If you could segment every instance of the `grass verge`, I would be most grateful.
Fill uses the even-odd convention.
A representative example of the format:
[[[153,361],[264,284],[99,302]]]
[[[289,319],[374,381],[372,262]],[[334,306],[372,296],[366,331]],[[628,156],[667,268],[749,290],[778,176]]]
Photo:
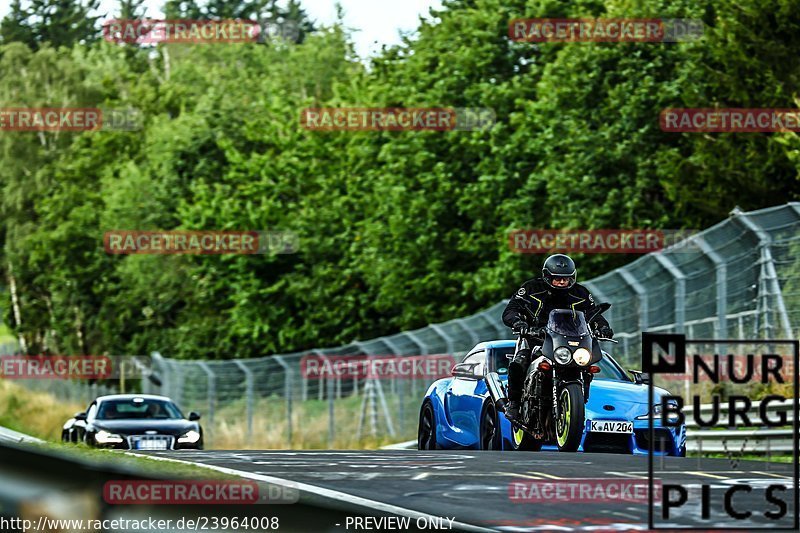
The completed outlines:
[[[190,479],[237,479],[234,476],[199,466],[155,459],[147,456],[115,450],[91,448],[83,444],[76,445],[50,442],[39,444],[29,444],[25,445],[42,451],[51,455],[55,455],[70,459],[89,462],[99,467],[120,468],[129,469],[145,477],[151,477],[163,479],[167,478]]]
[[[205,432],[207,449],[247,450],[266,449],[372,449],[416,437],[416,420],[422,393],[415,392],[407,395],[390,394],[386,396],[388,417],[379,406],[375,406],[376,435],[372,434],[372,409],[362,404],[364,396],[347,396],[334,401],[333,424],[330,420],[330,406],[326,400],[313,399],[292,402],[291,440],[290,438],[286,403],[283,398],[261,398],[255,401],[252,431],[248,429],[246,404],[242,399],[217,407],[213,424],[205,412],[202,422]],[[62,425],[74,414],[85,409],[87,404],[60,400],[48,392],[30,390],[12,381],[0,379],[0,425],[51,442],[60,442]],[[390,416],[396,433],[393,438],[387,435],[387,420]],[[363,414],[362,431],[359,436],[359,421]],[[329,432],[333,426],[333,438]],[[202,409],[202,404],[194,407]]]
[[[61,429],[64,423],[75,413],[83,410],[85,406],[75,403],[60,401],[48,393],[31,391],[8,380],[0,379],[0,425],[47,441],[59,441],[61,437]]]

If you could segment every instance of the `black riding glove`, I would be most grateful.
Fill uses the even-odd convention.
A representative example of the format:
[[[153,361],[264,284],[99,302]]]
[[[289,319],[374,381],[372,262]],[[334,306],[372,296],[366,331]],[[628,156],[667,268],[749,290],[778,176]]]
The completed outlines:
[[[597,336],[601,338],[605,338],[609,339],[613,338],[614,333],[611,327],[607,326],[600,326],[597,330]]]
[[[518,335],[523,336],[527,335],[530,331],[530,326],[525,321],[520,319],[515,322],[512,326],[512,331],[516,332]]]

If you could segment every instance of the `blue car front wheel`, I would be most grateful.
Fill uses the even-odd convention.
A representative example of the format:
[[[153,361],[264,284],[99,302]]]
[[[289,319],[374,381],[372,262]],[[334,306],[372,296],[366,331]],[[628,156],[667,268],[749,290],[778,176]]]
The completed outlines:
[[[480,449],[485,450],[502,450],[502,436],[496,409],[493,403],[489,402],[484,408],[480,426]]]
[[[438,448],[436,440],[436,432],[435,417],[433,408],[430,402],[426,402],[421,410],[418,431],[418,450],[434,450]]]

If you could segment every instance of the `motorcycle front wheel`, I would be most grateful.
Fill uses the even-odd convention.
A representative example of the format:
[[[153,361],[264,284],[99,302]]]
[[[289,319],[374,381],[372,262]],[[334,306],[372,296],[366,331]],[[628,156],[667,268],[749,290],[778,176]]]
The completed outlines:
[[[576,383],[571,383],[561,389],[559,396],[559,414],[556,423],[556,434],[559,451],[573,452],[577,450],[580,444],[585,423],[585,408],[583,392],[580,384]]]

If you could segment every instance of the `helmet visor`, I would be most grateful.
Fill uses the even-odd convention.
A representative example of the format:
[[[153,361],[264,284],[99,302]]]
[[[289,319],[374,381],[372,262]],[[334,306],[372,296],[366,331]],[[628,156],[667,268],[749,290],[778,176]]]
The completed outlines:
[[[552,276],[551,280],[551,284],[555,287],[562,288],[567,288],[571,286],[573,282],[573,277],[569,276]]]

